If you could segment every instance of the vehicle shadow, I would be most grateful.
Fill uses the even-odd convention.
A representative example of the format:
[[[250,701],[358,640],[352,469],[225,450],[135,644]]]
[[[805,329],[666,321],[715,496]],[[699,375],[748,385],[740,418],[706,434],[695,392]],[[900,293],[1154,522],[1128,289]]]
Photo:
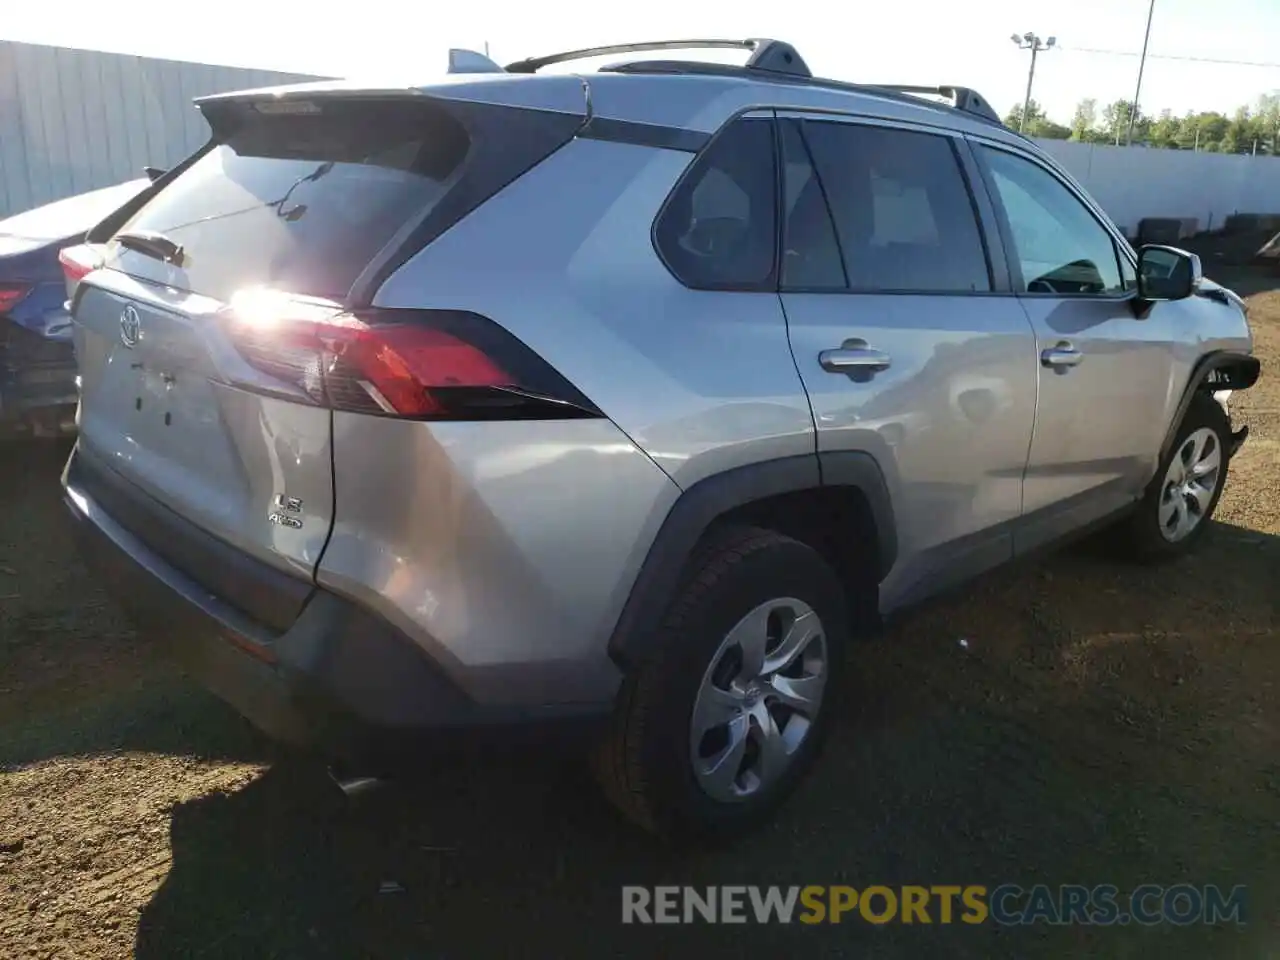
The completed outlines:
[[[142,641],[105,592],[79,562],[64,511],[58,479],[71,448],[71,442],[13,442],[0,447],[0,771],[58,756],[127,751],[167,753],[256,761],[270,756],[264,741],[212,697],[189,683]]]
[[[141,915],[136,956],[406,957],[740,955],[771,950],[815,956],[1059,957],[1064,955],[1230,957],[1263,955],[1271,947],[1280,853],[1271,840],[1280,811],[1280,772],[1270,731],[1279,718],[1267,684],[1280,666],[1276,609],[1280,538],[1218,524],[1198,557],[1155,570],[1134,569],[1079,550],[985,579],[969,593],[906,620],[885,639],[856,648],[838,725],[820,768],[771,826],[731,848],[677,854],[621,823],[604,804],[581,765],[544,756],[501,755],[431,760],[416,779],[349,802],[306,765],[280,764],[243,789],[182,803],[172,811],[170,873]],[[1125,891],[1141,883],[1245,884],[1261,913],[1246,928],[1004,927],[987,924],[873,925],[855,916],[840,925],[640,926],[621,924],[622,885],[982,884],[1113,884]]]

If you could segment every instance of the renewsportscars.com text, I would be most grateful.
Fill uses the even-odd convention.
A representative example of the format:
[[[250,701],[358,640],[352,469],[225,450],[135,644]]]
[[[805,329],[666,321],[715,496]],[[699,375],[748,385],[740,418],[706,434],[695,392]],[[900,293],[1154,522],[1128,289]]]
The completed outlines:
[[[1239,885],[1228,890],[1215,886],[1141,884],[1127,893],[1112,885],[1019,886],[1007,883],[993,888],[984,885],[868,886],[861,889],[843,885],[678,887],[622,887],[622,920],[623,924],[756,923],[834,924],[843,922],[923,924],[1079,925],[1236,924],[1245,923],[1245,888]]]

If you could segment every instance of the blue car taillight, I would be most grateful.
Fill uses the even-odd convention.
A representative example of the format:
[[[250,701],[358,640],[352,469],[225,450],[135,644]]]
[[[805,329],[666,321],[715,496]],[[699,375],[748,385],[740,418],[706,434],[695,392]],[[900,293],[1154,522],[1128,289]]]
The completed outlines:
[[[64,248],[59,253],[59,260],[65,279],[68,304],[72,302],[79,283],[89,274],[103,265],[104,260],[100,251],[96,245],[88,244],[79,244]]]
[[[7,314],[30,293],[34,285],[24,282],[18,282],[0,281],[0,315]]]

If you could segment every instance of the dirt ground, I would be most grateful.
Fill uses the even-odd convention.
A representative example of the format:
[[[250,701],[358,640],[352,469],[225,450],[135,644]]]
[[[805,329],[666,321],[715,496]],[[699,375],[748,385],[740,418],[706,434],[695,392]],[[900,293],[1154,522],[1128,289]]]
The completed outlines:
[[[155,659],[76,562],[62,526],[54,480],[66,450],[47,450],[1,471],[0,506],[0,955],[7,957],[300,957],[678,956],[1097,957],[1280,957],[1280,377],[1265,377],[1235,408],[1254,433],[1236,463],[1212,533],[1198,556],[1160,570],[1132,569],[1084,547],[986,578],[960,597],[929,607],[857,651],[840,724],[821,767],[771,828],[733,849],[686,858],[667,853],[615,820],[576,763],[542,756],[434,762],[416,781],[346,804],[309,764],[276,755],[238,717]],[[1220,927],[1000,928],[994,926],[622,927],[619,889],[622,884],[986,884],[1246,884],[1248,925]],[[1250,298],[1258,350],[1269,372],[1280,364],[1280,290]],[[1227,276],[1242,292],[1279,281]]]

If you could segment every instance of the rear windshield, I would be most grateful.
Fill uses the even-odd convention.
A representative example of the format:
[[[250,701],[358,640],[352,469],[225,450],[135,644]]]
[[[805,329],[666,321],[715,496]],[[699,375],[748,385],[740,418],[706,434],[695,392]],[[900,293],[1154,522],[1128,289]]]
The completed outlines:
[[[409,102],[320,100],[286,108],[294,112],[261,112],[281,105],[236,104],[211,115],[219,144],[187,169],[122,227],[121,231],[157,231],[184,248],[183,270],[175,272],[141,253],[120,252],[120,269],[227,301],[240,288],[264,285],[303,294],[342,298],[372,259],[408,221],[420,218],[444,196],[468,156],[469,140],[465,128],[439,105]]]

